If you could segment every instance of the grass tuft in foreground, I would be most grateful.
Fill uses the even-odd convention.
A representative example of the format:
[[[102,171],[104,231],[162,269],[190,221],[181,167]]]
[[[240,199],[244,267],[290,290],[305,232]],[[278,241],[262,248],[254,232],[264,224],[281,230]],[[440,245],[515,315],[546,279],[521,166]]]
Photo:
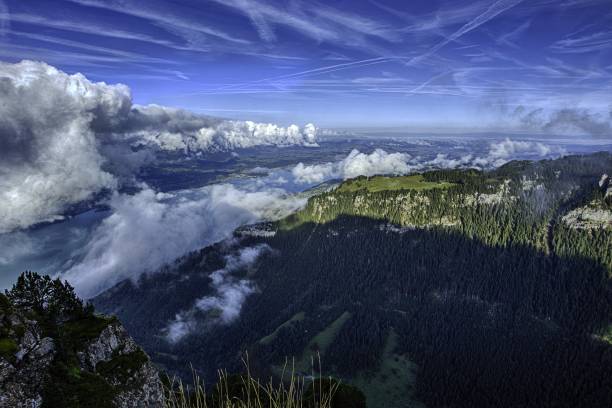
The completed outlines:
[[[164,382],[166,400],[165,404],[166,408],[358,408],[365,407],[365,399],[360,392],[353,394],[349,392],[354,387],[342,386],[339,381],[332,378],[320,378],[308,377],[296,374],[295,365],[289,371],[286,364],[282,376],[279,381],[262,382],[251,374],[246,363],[246,374],[236,375],[230,375],[225,371],[218,371],[218,381],[208,393],[203,383],[194,371],[192,386],[185,386],[180,380],[174,379]]]

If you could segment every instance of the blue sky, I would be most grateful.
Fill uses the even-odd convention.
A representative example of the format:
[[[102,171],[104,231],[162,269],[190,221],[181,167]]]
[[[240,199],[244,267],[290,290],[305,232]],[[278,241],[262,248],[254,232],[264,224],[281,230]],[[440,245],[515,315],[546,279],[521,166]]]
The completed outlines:
[[[504,0],[460,1],[340,0],[336,1],[208,0],[0,0],[0,59],[11,62],[27,59],[41,60],[68,72],[81,72],[92,80],[130,85],[135,103],[153,103],[181,107],[210,115],[284,123],[313,123],[329,127],[365,127],[398,126],[415,129],[497,129],[529,127],[535,122],[571,110],[571,119],[610,123],[612,98],[612,0]]]

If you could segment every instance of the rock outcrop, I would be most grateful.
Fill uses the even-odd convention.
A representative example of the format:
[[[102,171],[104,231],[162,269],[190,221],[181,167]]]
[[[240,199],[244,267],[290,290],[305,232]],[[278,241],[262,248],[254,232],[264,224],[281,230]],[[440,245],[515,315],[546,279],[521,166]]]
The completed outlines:
[[[109,383],[120,390],[115,398],[118,407],[124,408],[149,407],[161,407],[163,403],[163,392],[158,372],[147,356],[129,335],[122,325],[116,322],[107,326],[96,339],[90,342],[85,350],[77,354],[82,368],[102,374]],[[121,366],[121,370],[113,370],[119,366]]]
[[[612,184],[610,178],[607,174],[603,174],[598,182],[599,189],[601,195],[590,202],[586,205],[576,208],[570,211],[562,217],[563,222],[567,225],[575,229],[591,230],[594,229],[612,229],[612,209],[609,207],[612,203]]]
[[[54,305],[47,310],[37,308],[20,298],[14,293],[0,294],[0,408],[34,408],[43,406],[62,407],[98,406],[124,408],[154,408],[163,406],[163,390],[158,371],[144,352],[128,334],[118,320],[94,314],[92,309],[85,307],[78,301],[70,313],[58,312],[61,308],[54,299],[45,299],[44,305]],[[51,281],[42,281],[44,285]]]
[[[51,337],[41,337],[40,330],[36,322],[25,319],[15,314],[3,315],[0,311],[0,319],[10,324],[3,326],[6,335],[0,339],[2,349],[0,355],[0,407],[39,407],[42,403],[42,391],[45,379],[45,374],[48,370],[55,356],[55,343]]]

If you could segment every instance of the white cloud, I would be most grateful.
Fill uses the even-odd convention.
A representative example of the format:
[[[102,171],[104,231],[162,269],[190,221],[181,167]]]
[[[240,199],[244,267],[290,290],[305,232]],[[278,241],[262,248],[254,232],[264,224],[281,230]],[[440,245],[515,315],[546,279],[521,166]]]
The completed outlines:
[[[427,167],[451,169],[454,168],[468,167],[472,165],[472,155],[466,155],[459,158],[449,158],[448,154],[439,153],[433,160],[426,162]]]
[[[195,329],[198,322],[196,316],[199,312],[218,311],[217,315],[207,323],[229,324],[237,318],[247,297],[256,291],[255,283],[247,279],[238,279],[232,276],[232,272],[245,268],[253,264],[261,254],[271,250],[269,246],[261,244],[253,247],[240,248],[236,253],[225,256],[226,263],[224,268],[213,272],[210,276],[215,294],[211,296],[206,296],[197,300],[191,309],[177,313],[174,320],[170,322],[165,331],[167,340],[172,343],[178,342]]]
[[[185,143],[181,134],[179,133],[162,132],[157,135],[157,137],[152,139],[154,141],[164,150],[182,150],[187,147]]]
[[[300,162],[292,169],[292,174],[296,182],[301,183],[319,183],[327,179],[336,177],[337,173],[335,163],[330,163],[311,165],[305,165]]]
[[[154,105],[135,106],[128,122],[122,130],[141,140],[143,144],[151,145],[164,150],[185,150],[189,152],[208,151],[221,151],[260,146],[278,146],[297,145],[313,147],[317,145],[317,128],[312,124],[308,124],[302,129],[296,125],[284,127],[269,123],[258,123],[250,121],[227,121],[195,114],[182,110]]]
[[[341,163],[341,173],[344,178],[350,178],[362,175],[370,176],[376,174],[403,174],[411,170],[407,163],[410,156],[404,153],[388,153],[382,149],[377,149],[369,155],[353,150]]]
[[[296,182],[303,183],[314,183],[321,182],[330,178],[340,178],[344,179],[353,178],[361,175],[370,176],[378,174],[405,174],[416,169],[408,163],[411,157],[405,153],[388,153],[381,149],[377,149],[369,154],[362,153],[357,150],[352,150],[347,157],[338,162],[313,165],[308,166],[300,163],[293,168],[292,173]]]
[[[158,194],[147,188],[132,196],[115,194],[110,203],[113,213],[100,224],[85,247],[81,261],[61,275],[63,279],[68,279],[82,297],[90,297],[127,278],[137,278],[142,272],[153,272],[163,265],[186,253],[229,237],[238,226],[264,219],[276,219],[287,215],[304,205],[305,200],[284,194],[282,190],[271,189],[252,192],[238,189],[230,184],[219,184],[175,195]]]
[[[80,74],[70,76],[42,63],[26,61],[17,64],[0,63],[0,184],[0,233],[29,226],[35,223],[58,218],[66,206],[87,199],[100,189],[116,187],[116,179],[102,168],[105,160],[98,150],[98,143],[91,126],[102,126],[120,115],[130,104],[129,90],[121,85],[110,86],[103,83],[92,83]]]
[[[215,128],[203,128],[199,129],[194,141],[188,144],[195,150],[227,150],[252,147],[259,145],[275,145],[280,146],[293,145],[316,146],[316,128],[311,124],[307,124],[302,131],[297,125],[292,125],[288,127],[281,127],[274,124],[258,123],[250,121],[225,121]]]
[[[519,159],[537,159],[558,157],[568,153],[562,147],[548,145],[541,142],[524,140],[514,140],[507,138],[501,141],[490,142],[488,151],[486,155],[476,157],[472,154],[468,154],[460,157],[451,157],[447,154],[437,154],[436,158],[422,163],[414,164],[423,169],[438,168],[466,168],[470,167],[474,168],[487,169],[498,167],[512,160]]]
[[[482,169],[498,167],[514,159],[536,159],[557,157],[567,153],[563,148],[532,141],[516,141],[508,138],[502,141],[490,143],[489,150],[486,155],[477,157],[471,154],[455,157],[445,153],[438,153],[434,159],[424,160],[419,157],[413,157],[406,153],[389,153],[381,149],[377,149],[370,154],[364,154],[355,149],[345,158],[339,161],[310,165],[299,163],[294,167],[291,172],[295,182],[305,184],[316,184],[331,179],[348,179],[363,175],[368,176],[387,174],[401,175],[419,171],[443,168],[447,169],[458,168],[478,168]]]
[[[165,150],[203,151],[210,150],[227,150],[265,145],[316,145],[316,127],[308,124],[302,129],[295,125],[284,127],[247,121],[227,121],[154,105],[144,106],[132,105],[130,90],[126,86],[91,82],[81,74],[69,75],[41,62],[24,61],[14,64],[0,62],[0,233],[26,228],[36,223],[60,219],[69,206],[91,198],[104,189],[114,190],[125,178],[130,179],[139,166],[153,159],[152,153],[133,152],[129,145],[139,144]]]
[[[478,157],[471,161],[471,165],[477,167],[485,168],[498,167],[518,157],[527,158],[531,158],[558,157],[567,153],[563,148],[546,145],[540,142],[528,141],[518,141],[507,138],[500,142],[491,143],[488,154],[483,157]]]

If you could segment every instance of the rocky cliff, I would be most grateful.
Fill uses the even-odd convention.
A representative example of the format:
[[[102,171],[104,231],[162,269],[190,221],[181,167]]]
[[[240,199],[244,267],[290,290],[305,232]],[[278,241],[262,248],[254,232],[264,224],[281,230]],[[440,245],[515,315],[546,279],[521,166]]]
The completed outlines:
[[[22,276],[15,287],[5,295],[0,294],[0,407],[14,408],[19,407],[161,407],[163,403],[163,391],[158,372],[147,356],[116,319],[108,318],[94,314],[92,308],[82,305],[67,285],[31,273],[28,280]]]

